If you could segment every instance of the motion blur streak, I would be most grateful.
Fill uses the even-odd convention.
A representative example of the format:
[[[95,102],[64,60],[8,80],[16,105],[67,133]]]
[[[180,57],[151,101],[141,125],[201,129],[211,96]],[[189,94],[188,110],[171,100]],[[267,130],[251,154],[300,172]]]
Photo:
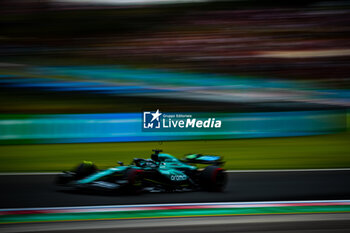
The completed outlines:
[[[343,200],[341,201],[320,201],[288,202],[232,203],[197,204],[195,203],[187,204],[165,205],[121,206],[87,207],[77,208],[72,207],[56,208],[17,209],[10,209],[0,210],[0,223],[4,224],[9,223],[34,222],[60,221],[83,220],[129,219],[161,218],[178,217],[218,216],[233,215],[253,215],[276,214],[294,214],[317,213],[350,213],[350,200]]]
[[[36,172],[65,170],[82,160],[94,161],[101,169],[115,165],[118,160],[126,162],[155,148],[180,156],[196,151],[200,153],[225,156],[225,169],[236,170],[273,169],[350,168],[350,114],[350,0],[299,0],[289,1],[253,0],[1,0],[0,5],[0,172]],[[310,171],[305,172],[230,172],[227,192],[205,194],[173,193],[138,196],[101,196],[56,190],[53,186],[53,175],[0,175],[0,198],[2,208],[92,205],[197,202],[268,201],[350,199],[349,170]],[[0,229],[5,232],[33,231],[58,231],[87,232],[102,228],[111,232],[118,227],[123,232],[230,232],[234,231],[253,232],[263,231],[270,232],[349,232],[349,215],[303,215],[290,217],[269,216],[264,224],[261,218],[198,219],[163,220],[101,223],[90,230],[84,225],[30,225],[26,224]],[[198,114],[200,121],[213,117],[222,120],[222,128],[202,128],[191,131],[142,131],[142,123],[151,123],[141,113],[158,111],[163,113]]]
[[[204,217],[157,219],[128,220],[77,222],[51,223],[36,223],[11,225],[2,225],[1,228],[3,233],[12,232],[63,232],[61,231],[76,233],[103,231],[104,232],[122,232],[131,233],[138,232],[155,233],[200,232],[261,232],[262,229],[265,232],[290,232],[290,228],[298,232],[306,233],[311,231],[331,233],[338,232],[348,232],[350,228],[348,220],[349,214],[322,214],[312,215],[305,214],[301,215],[276,215],[254,216]]]
[[[0,119],[0,144],[23,143],[66,143],[89,142],[138,141],[156,141],[206,139],[256,138],[265,137],[277,137],[300,136],[326,134],[346,131],[346,111],[309,111],[257,113],[241,113],[231,114],[223,113],[219,114],[207,113],[196,114],[197,119],[205,120],[211,117],[222,120],[223,127],[214,130],[210,128],[194,129],[171,131],[147,132],[141,131],[142,117],[141,113],[97,114],[74,114],[40,115],[4,115]]]

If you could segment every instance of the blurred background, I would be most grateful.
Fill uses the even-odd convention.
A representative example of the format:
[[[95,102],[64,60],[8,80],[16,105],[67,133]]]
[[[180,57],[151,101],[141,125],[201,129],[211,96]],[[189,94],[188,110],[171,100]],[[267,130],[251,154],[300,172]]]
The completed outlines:
[[[0,222],[1,232],[65,230],[72,232],[88,232],[110,227],[128,228],[124,232],[200,232],[230,232],[234,230],[248,232],[349,232],[350,194],[350,133],[350,0],[283,1],[263,0],[0,0],[0,178]],[[198,153],[224,156],[225,166],[229,177],[226,191],[222,193],[164,193],[135,196],[95,195],[61,191],[52,184],[58,172],[69,169],[84,160],[93,161],[101,169],[117,166],[117,161],[129,162],[135,157],[148,159],[152,149],[156,148],[180,158],[189,153]],[[142,132],[142,111],[157,111],[164,113],[189,113],[203,120],[213,117],[222,120],[221,129],[204,129],[192,131]],[[111,218],[119,221],[80,222],[75,220],[104,220]],[[191,216],[187,219],[162,219],[164,217]],[[175,206],[163,203],[186,203]],[[220,219],[219,215],[235,215]],[[213,217],[192,218],[202,215]]]
[[[117,154],[128,159],[135,155],[132,149],[141,152],[159,146],[177,155],[198,150],[226,155],[228,168],[346,167],[350,165],[348,138],[348,109],[350,105],[350,39],[350,1],[295,1],[291,2],[262,0],[212,1],[164,0],[4,0],[0,4],[1,23],[0,40],[0,145],[4,162],[0,166],[1,171],[58,170],[67,167],[72,160],[95,159],[96,152],[105,154],[98,158],[104,166],[114,161]],[[141,113],[146,110],[155,111],[168,112],[187,112],[202,113],[222,117],[224,121],[223,128],[218,132],[204,131],[191,135],[187,133],[156,134],[141,131]],[[59,143],[96,143],[105,142],[134,142],[129,144],[61,144]],[[50,153],[60,158],[54,165],[45,155]],[[303,155],[297,158],[291,155],[288,161],[279,157],[286,153]],[[22,160],[35,161],[33,167]],[[323,160],[315,160],[315,155],[324,156]],[[261,139],[229,140],[243,138],[265,138]],[[194,139],[202,141],[174,142]],[[309,136],[305,138],[295,138],[295,136]],[[96,149],[86,151],[90,146]],[[328,136],[311,136],[332,134]]]

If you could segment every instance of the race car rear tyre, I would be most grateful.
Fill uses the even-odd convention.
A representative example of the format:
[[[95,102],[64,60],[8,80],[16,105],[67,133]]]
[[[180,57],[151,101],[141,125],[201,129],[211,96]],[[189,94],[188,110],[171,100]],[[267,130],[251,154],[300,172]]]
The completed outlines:
[[[227,176],[226,172],[222,168],[215,166],[207,166],[202,172],[200,176],[201,187],[206,190],[209,191],[219,192],[223,191],[226,185],[227,180]]]
[[[133,194],[138,194],[142,192],[143,188],[142,175],[143,171],[138,169],[136,169],[132,168],[128,170],[126,174],[127,177],[126,177],[128,181],[127,192]]]
[[[92,174],[96,172],[98,170],[96,165],[91,162],[83,162],[77,166],[73,172],[75,173],[75,177],[76,179],[80,179],[87,176]]]

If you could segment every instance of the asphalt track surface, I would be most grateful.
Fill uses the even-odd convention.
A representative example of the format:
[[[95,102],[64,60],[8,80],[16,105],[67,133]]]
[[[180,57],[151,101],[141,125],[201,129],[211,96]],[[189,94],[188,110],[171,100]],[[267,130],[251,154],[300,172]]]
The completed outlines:
[[[266,172],[247,172],[229,173],[228,185],[225,192],[220,193],[212,192],[159,193],[146,193],[139,195],[109,195],[98,193],[84,193],[63,189],[55,186],[54,181],[55,175],[4,175],[0,176],[0,185],[1,189],[0,196],[1,203],[0,208],[55,207],[80,206],[103,205],[142,204],[175,203],[226,202],[251,201],[306,200],[320,200],[343,199],[350,199],[350,171],[338,171]]]

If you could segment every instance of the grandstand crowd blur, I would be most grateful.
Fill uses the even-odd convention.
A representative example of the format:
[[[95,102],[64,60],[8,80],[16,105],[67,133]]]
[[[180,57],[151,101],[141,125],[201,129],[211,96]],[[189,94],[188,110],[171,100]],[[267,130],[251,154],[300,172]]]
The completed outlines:
[[[92,1],[22,1],[2,1],[0,21],[3,27],[0,33],[0,64],[2,91],[0,98],[8,100],[8,105],[2,108],[2,112],[50,112],[73,111],[68,107],[58,111],[58,107],[76,101],[78,105],[91,104],[90,99],[98,102],[95,107],[89,108],[80,107],[78,111],[136,111],[149,106],[144,98],[153,98],[165,107],[173,106],[173,110],[186,110],[194,107],[198,110],[222,110],[226,111],[254,109],[275,107],[279,109],[288,103],[288,109],[297,107],[303,109],[312,107],[321,108],[335,107],[346,108],[350,105],[349,77],[350,65],[350,1],[295,1],[291,3],[271,1],[203,1],[162,4],[150,4],[146,1],[136,4],[117,4],[121,1],[108,1],[103,4],[97,4]],[[62,101],[56,107],[36,107],[43,101],[42,96],[55,99],[50,103]],[[201,108],[197,101],[210,102]],[[14,100],[13,93],[24,96]],[[52,93],[59,93],[59,96],[51,97]],[[104,97],[95,97],[96,92]],[[75,94],[83,92],[83,96]]]

